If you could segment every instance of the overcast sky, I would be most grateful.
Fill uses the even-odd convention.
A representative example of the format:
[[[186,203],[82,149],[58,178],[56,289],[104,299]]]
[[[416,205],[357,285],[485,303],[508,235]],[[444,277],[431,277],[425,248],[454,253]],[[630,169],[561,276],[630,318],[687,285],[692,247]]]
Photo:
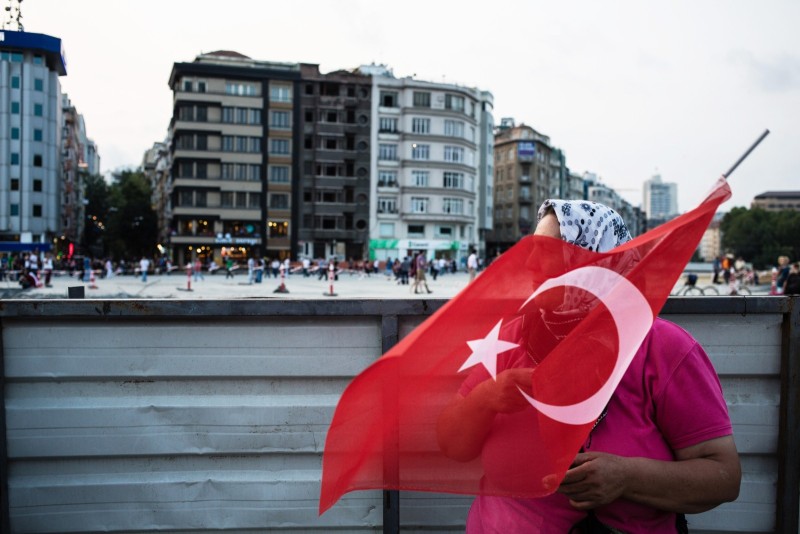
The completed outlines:
[[[26,0],[22,3],[25,30],[61,37],[66,52],[68,75],[61,78],[62,88],[85,118],[89,135],[98,144],[104,171],[140,164],[145,150],[165,138],[172,108],[168,78],[174,62],[191,62],[200,53],[222,49],[234,50],[258,60],[319,63],[322,73],[372,62],[387,64],[397,76],[468,85],[491,91],[495,99],[495,118],[512,117],[537,129],[566,152],[567,164],[575,172],[593,171],[635,205],[642,204],[641,183],[658,171],[665,181],[678,183],[680,211],[691,209],[766,127],[772,133],[731,177],[734,198],[722,207],[748,206],[755,195],[768,190],[800,189],[800,2],[793,0],[564,1],[338,0],[70,0]]]

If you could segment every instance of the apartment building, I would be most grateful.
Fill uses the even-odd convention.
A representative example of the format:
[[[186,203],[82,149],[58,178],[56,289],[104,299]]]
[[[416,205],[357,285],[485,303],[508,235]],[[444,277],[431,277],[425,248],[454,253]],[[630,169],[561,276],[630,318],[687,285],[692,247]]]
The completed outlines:
[[[677,184],[670,182],[664,182],[659,174],[654,174],[651,179],[645,181],[643,185],[643,209],[646,213],[649,227],[655,227],[675,217],[679,214],[677,200]]]
[[[170,238],[169,231],[172,214],[170,198],[167,192],[170,186],[171,166],[170,148],[171,140],[168,136],[167,141],[154,143],[152,147],[146,151],[143,157],[141,168],[152,189],[152,195],[151,204],[156,215],[158,231],[157,240],[157,246],[162,254],[166,253]]]
[[[20,247],[27,248],[24,243],[37,243],[40,251],[47,250],[61,234],[62,226],[61,214],[64,195],[71,193],[62,182],[61,152],[62,104],[59,77],[66,75],[66,67],[60,39],[47,35],[20,31],[2,30],[0,34],[0,115],[0,241],[21,243]],[[69,227],[74,230],[73,214],[69,214]]]
[[[298,97],[303,145],[300,149],[301,157],[301,176],[292,205],[298,208],[292,211],[294,228],[298,228],[298,254],[303,257],[318,258],[360,259],[368,256],[370,208],[370,173],[372,98],[371,77],[360,73],[341,70],[325,74],[320,73],[318,65],[301,63],[301,93]],[[289,180],[289,176],[270,172],[270,181]],[[271,202],[280,200],[273,194]]]
[[[559,189],[561,162],[555,165],[554,151],[549,137],[524,124],[516,125],[512,118],[503,118],[495,133],[494,148],[494,226],[493,231],[488,239],[487,250],[491,257],[508,249],[523,237],[532,233],[535,228],[538,206]]]
[[[486,152],[489,139],[486,131],[491,123],[492,96],[489,92],[453,84],[442,84],[407,78],[396,78],[388,67],[373,64],[360,67],[359,72],[372,75],[372,145],[370,207],[370,258],[382,259],[410,256],[414,251],[423,251],[429,259],[440,257],[465,262],[471,248],[480,248],[478,226],[485,217],[478,217],[478,203],[492,197],[487,173],[493,166]]]
[[[89,151],[88,146],[94,147],[94,143],[87,138],[84,120],[67,95],[63,94],[61,98],[61,155],[60,159],[61,173],[61,189],[60,208],[61,230],[56,242],[56,250],[70,255],[74,253],[92,253],[84,248],[84,230],[87,223],[86,212],[83,201],[85,194],[85,177],[94,173],[90,172],[90,162],[93,167],[99,168],[99,158],[96,154],[96,150]],[[97,220],[89,222],[94,225]]]
[[[296,222],[292,221],[295,176],[299,176],[299,139],[293,126],[299,122],[299,110],[295,98],[299,88],[300,68],[299,64],[258,61],[233,51],[217,51],[200,55],[192,62],[174,64],[168,81],[173,92],[174,110],[169,130],[170,144],[170,183],[168,191],[170,208],[169,247],[176,262],[184,263],[196,257],[206,260],[213,257],[218,263],[229,257],[240,262],[250,256],[281,258],[296,255]]]
[[[751,208],[759,208],[768,211],[781,211],[785,210],[800,211],[800,191],[796,190],[788,190],[784,191],[768,191],[755,196],[751,204]]]

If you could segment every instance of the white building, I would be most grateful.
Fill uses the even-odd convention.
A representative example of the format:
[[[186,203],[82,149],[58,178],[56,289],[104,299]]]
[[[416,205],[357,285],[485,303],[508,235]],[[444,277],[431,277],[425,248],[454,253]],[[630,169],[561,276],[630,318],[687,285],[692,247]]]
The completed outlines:
[[[409,256],[421,249],[430,258],[443,257],[460,261],[468,256],[470,248],[483,250],[483,231],[491,228],[492,184],[492,95],[488,92],[462,86],[421,81],[410,78],[396,78],[386,66],[371,65],[361,67],[361,73],[373,75],[372,130],[370,242],[370,257],[381,259]]]
[[[663,182],[660,175],[656,174],[651,179],[644,182],[643,192],[643,208],[647,215],[648,220],[664,221],[672,218],[678,215],[677,194],[677,183],[671,183]]]

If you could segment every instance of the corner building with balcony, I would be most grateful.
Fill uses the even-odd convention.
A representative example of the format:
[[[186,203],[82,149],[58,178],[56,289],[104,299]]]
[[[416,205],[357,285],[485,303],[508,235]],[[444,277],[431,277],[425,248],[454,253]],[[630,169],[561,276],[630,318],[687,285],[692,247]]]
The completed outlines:
[[[487,250],[492,257],[505,251],[525,236],[531,234],[535,228],[538,207],[559,188],[558,172],[562,165],[557,166],[552,163],[554,150],[551,146],[549,137],[524,124],[515,125],[513,119],[503,118],[496,132],[494,142],[495,175],[494,180],[494,230],[487,239]]]
[[[180,266],[197,257],[204,261],[214,257],[218,264],[228,257],[240,262],[250,256],[282,258],[296,255],[296,225],[292,224],[293,177],[298,175],[298,138],[293,125],[298,123],[299,108],[295,104],[301,68],[298,64],[257,61],[232,51],[218,51],[198,56],[192,63],[175,63],[168,82],[173,92],[174,109],[169,131],[171,172],[168,191],[170,208],[169,244],[174,259]]]
[[[390,70],[380,64],[360,67],[360,72],[372,75],[372,176],[370,231],[370,258],[381,260],[411,256],[416,251],[424,251],[428,259],[445,258],[464,266],[471,249],[481,250],[479,226],[487,218],[478,216],[481,205],[491,193],[491,159],[488,155],[486,145],[492,138],[484,134],[491,129],[492,94],[486,91],[452,84],[441,84],[406,78],[395,78]]]
[[[312,258],[363,259],[368,253],[369,232],[371,91],[370,76],[342,70],[321,74],[316,64],[301,64],[301,94],[297,96],[300,103],[303,143],[301,149],[302,171],[297,201],[292,204],[300,207],[293,212],[298,218],[298,256]]]

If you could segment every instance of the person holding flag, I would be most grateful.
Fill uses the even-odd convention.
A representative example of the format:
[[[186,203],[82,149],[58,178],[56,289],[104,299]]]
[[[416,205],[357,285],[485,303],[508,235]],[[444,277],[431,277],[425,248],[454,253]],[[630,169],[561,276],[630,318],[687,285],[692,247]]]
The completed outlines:
[[[726,406],[716,373],[702,348],[687,332],[667,321],[656,318],[611,398],[594,421],[581,449],[554,494],[534,499],[484,494],[476,498],[467,519],[467,533],[507,532],[682,532],[686,522],[682,514],[704,511],[738,496],[741,470]],[[573,287],[559,293],[537,297],[538,308],[500,330],[501,338],[528,339],[523,345],[505,342],[492,370],[481,359],[467,360],[462,369],[477,363],[438,421],[438,438],[445,455],[465,463],[480,457],[485,468],[483,485],[515,492],[515,477],[537,476],[536,468],[509,473],[503,462],[508,453],[525,453],[519,445],[531,440],[531,431],[526,422],[537,409],[525,391],[531,391],[536,367],[589,313],[589,309],[597,304],[592,294]],[[632,239],[620,215],[600,204],[583,201],[547,200],[539,211],[539,221],[534,235],[556,238],[579,248],[604,253]],[[616,265],[625,271],[639,260],[634,256],[626,260],[630,265]],[[586,357],[579,351],[573,358]]]
[[[700,345],[678,326],[657,317],[720,205],[731,196],[727,178],[768,133],[767,129],[727,173],[723,174],[696,208],[631,240],[620,217],[598,204],[551,202],[544,207],[537,230],[502,254],[477,278],[357,376],[342,393],[324,443],[319,511],[324,513],[349,491],[381,488],[478,495],[467,522],[470,532],[578,532],[678,532],[678,514],[701,512],[738,497],[741,469],[717,375]]]

